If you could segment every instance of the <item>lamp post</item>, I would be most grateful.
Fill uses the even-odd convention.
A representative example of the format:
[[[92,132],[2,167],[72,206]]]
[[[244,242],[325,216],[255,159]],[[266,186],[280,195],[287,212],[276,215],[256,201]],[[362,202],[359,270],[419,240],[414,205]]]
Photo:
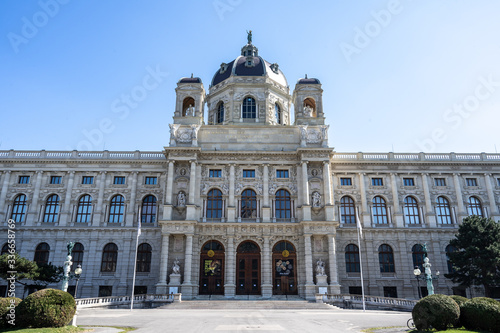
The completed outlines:
[[[432,281],[438,279],[440,274],[438,270],[435,276],[433,276],[430,267],[432,266],[429,261],[429,257],[425,257],[423,266],[425,270],[425,279],[427,283],[428,295],[433,295],[434,293],[434,289]]]
[[[420,286],[419,282],[422,277],[421,276],[421,271],[418,266],[415,266],[413,273],[415,276],[417,280],[418,296],[420,300],[421,296],[421,293]]]
[[[66,292],[67,291],[69,279],[70,279],[69,274],[72,263],[71,258],[72,260],[72,250],[75,244],[74,242],[68,242],[67,245],[67,251],[68,249],[66,260],[64,263],[64,274],[62,279],[61,290],[65,291]]]
[[[80,263],[75,270],[75,273],[74,271],[76,281],[75,292],[74,298],[76,299],[77,298],[78,286],[79,280],[81,276],[82,272],[82,269]]]

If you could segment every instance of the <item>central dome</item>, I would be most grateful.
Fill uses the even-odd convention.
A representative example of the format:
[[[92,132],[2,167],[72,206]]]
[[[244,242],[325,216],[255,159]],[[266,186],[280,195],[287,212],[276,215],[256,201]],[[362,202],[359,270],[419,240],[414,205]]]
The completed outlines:
[[[268,62],[258,55],[258,49],[252,44],[251,33],[249,34],[248,43],[241,50],[241,55],[234,60],[228,63],[222,63],[219,70],[214,75],[211,84],[212,87],[233,76],[266,76],[283,86],[288,87],[287,81],[283,73],[279,68],[278,64]]]

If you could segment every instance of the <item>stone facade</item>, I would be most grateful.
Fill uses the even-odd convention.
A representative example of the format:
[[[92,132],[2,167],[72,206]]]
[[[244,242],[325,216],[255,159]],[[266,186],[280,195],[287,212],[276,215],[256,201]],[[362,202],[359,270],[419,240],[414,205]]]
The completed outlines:
[[[434,271],[447,272],[446,248],[463,218],[472,213],[499,219],[500,189],[500,154],[340,153],[329,147],[319,80],[306,77],[298,81],[291,96],[285,77],[278,66],[262,59],[251,41],[242,48],[242,55],[229,63],[223,63],[214,76],[207,95],[200,78],[184,78],[179,81],[169,146],[158,152],[0,151],[0,217],[2,234],[7,235],[7,220],[16,219],[16,244],[18,252],[29,259],[40,258],[61,266],[65,259],[67,240],[83,245],[82,273],[78,297],[93,297],[106,294],[125,295],[131,292],[137,228],[141,219],[140,252],[136,285],[142,292],[163,293],[179,290],[185,299],[217,294],[227,297],[271,297],[294,293],[311,300],[320,289],[332,293],[355,293],[360,285],[359,265],[349,249],[358,245],[356,219],[362,223],[361,257],[366,294],[416,298],[417,282],[413,275],[413,246],[426,242]],[[436,292],[448,294],[462,293],[443,276],[435,282]],[[318,260],[324,261],[324,274],[316,274]],[[107,244],[115,244],[117,251],[107,252]],[[50,248],[35,250],[44,242]],[[294,123],[291,116],[293,103]]]

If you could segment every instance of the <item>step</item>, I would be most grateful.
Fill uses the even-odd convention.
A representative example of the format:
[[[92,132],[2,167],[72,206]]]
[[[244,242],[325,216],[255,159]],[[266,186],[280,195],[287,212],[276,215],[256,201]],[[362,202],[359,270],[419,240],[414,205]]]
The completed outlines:
[[[159,307],[161,309],[232,309],[236,310],[241,309],[253,309],[258,310],[269,309],[288,310],[292,309],[294,310],[301,309],[305,310],[312,309],[330,310],[339,308],[327,304],[311,302],[301,299],[295,300],[189,300],[176,303],[172,303]]]

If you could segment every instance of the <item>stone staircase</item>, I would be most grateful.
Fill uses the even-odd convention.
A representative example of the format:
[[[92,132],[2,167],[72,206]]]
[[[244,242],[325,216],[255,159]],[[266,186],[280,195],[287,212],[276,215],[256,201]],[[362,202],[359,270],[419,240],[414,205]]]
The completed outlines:
[[[159,309],[208,309],[206,310],[215,309],[228,309],[235,310],[246,309],[263,310],[267,309],[284,310],[340,310],[340,308],[324,303],[320,303],[310,302],[302,299],[284,300],[239,300],[233,299],[215,300],[189,300],[176,303],[172,303],[159,307]]]

